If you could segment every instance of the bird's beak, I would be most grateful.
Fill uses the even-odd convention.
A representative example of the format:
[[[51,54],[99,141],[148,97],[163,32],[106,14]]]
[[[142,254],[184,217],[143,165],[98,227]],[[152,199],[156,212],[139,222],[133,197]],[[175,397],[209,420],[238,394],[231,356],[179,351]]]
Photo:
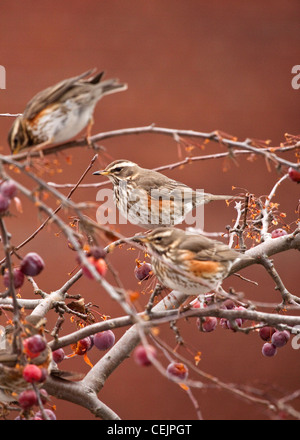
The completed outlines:
[[[148,241],[147,236],[143,235],[136,235],[135,237],[134,235],[133,241],[140,242],[144,243]]]
[[[93,175],[105,175],[103,176],[110,174],[109,171],[104,170],[101,170],[94,172]]]

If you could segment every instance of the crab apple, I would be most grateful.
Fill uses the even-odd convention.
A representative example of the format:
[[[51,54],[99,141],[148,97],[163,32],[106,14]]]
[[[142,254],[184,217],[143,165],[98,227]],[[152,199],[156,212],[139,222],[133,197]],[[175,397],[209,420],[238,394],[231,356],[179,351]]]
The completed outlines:
[[[29,252],[31,253],[26,254],[21,263],[20,268],[23,273],[28,276],[35,276],[39,274],[44,268],[45,265],[43,259],[38,254],[34,252]]]
[[[227,299],[222,303],[221,308],[224,309],[231,309],[235,308],[235,304],[233,300],[229,299]]]
[[[17,192],[17,187],[15,183],[11,180],[7,180],[2,183],[0,187],[0,191],[3,196],[9,198],[9,199],[13,199],[16,196]]]
[[[77,344],[75,344],[76,348],[75,349],[75,353],[78,355],[83,355],[91,348],[93,343],[92,342],[91,338],[89,336],[87,337],[82,339],[77,342]]]
[[[20,406],[24,409],[26,409],[30,408],[35,405],[37,405],[38,401],[37,396],[34,390],[32,389],[26,389],[19,394],[18,398],[18,402]]]
[[[55,363],[59,363],[63,361],[65,357],[65,353],[63,349],[61,348],[58,349],[52,352],[52,357]]]
[[[4,214],[7,210],[10,204],[10,200],[9,198],[4,196],[4,195],[0,193],[0,214]]]
[[[149,358],[149,352],[152,357],[156,358],[157,356],[157,351],[155,347],[151,345],[144,346],[142,345],[138,345],[140,346],[136,347],[133,353],[133,358],[136,363],[140,366],[149,366],[153,364]]]
[[[270,341],[273,334],[276,331],[275,328],[269,326],[265,326],[265,327],[260,328],[259,333],[260,338],[265,341]]]
[[[98,259],[105,259],[106,255],[107,255],[107,251],[103,248],[99,246],[92,246],[87,254],[88,256],[92,256],[93,257],[97,260]]]
[[[219,322],[219,324],[222,328],[227,329],[229,329],[228,324],[229,321],[225,318],[221,318]]]
[[[55,414],[52,410],[48,409],[44,409],[43,411],[46,416],[48,420],[56,420],[56,416]],[[45,419],[43,415],[42,411],[39,410],[39,411],[35,413],[34,420],[45,420]]]
[[[41,335],[37,334],[37,335],[32,336],[24,340],[23,342],[25,349],[34,354],[42,352],[46,348],[47,344],[45,340]]]
[[[278,348],[281,347],[282,347],[287,344],[287,343],[290,338],[290,334],[288,331],[284,330],[285,331],[275,331],[272,336],[271,341],[274,346]]]
[[[105,350],[109,349],[114,345],[115,341],[115,337],[114,333],[110,330],[104,330],[106,331],[99,332],[94,335],[94,345],[100,350]]]
[[[288,174],[291,180],[296,182],[299,183],[300,181],[300,172],[295,170],[294,168],[290,167],[288,170]]]
[[[216,328],[218,321],[216,317],[206,317],[201,327],[203,332],[212,332]],[[200,321],[199,324],[200,326]],[[199,325],[198,327],[200,328]]]
[[[236,323],[237,327],[241,327],[243,322],[241,318],[236,318],[238,319],[233,320],[232,324],[229,319],[227,322],[227,327],[232,330],[235,330],[235,325]]]
[[[240,310],[242,311],[247,310],[245,307],[241,306],[238,306],[234,307],[234,310]],[[243,324],[246,320],[247,319],[241,318],[237,318],[240,319]]]
[[[42,373],[41,369],[37,366],[33,364],[28,364],[24,367],[23,372],[23,377],[25,380],[26,381],[30,383],[36,382],[40,382],[42,377]]]
[[[280,237],[286,235],[287,235],[287,231],[281,228],[280,228],[273,230],[271,234],[271,238],[275,238]]]
[[[88,256],[90,257],[87,257],[89,264],[90,264],[95,267],[96,271],[102,276],[104,277],[106,275],[107,269],[107,265],[104,259],[102,258],[96,259],[92,256]],[[89,268],[83,265],[82,266],[82,271],[84,275],[90,279],[94,279],[94,275],[92,273],[89,269]]]
[[[152,265],[149,263],[144,262],[144,263],[137,265],[134,270],[134,274],[136,278],[140,281],[145,281],[149,279],[151,275],[152,269]]]
[[[14,268],[12,271],[13,278],[13,282],[14,286],[17,290],[19,288],[23,285],[24,281],[24,277],[25,279],[23,272],[18,268]],[[9,288],[10,284],[10,275],[8,270],[6,270],[3,276],[3,282],[5,286],[5,287]]]
[[[267,357],[271,357],[275,355],[277,352],[277,350],[275,346],[271,343],[266,342],[263,346],[262,349],[262,354]]]
[[[95,260],[94,265],[97,271],[101,276],[105,276],[105,275],[107,271],[107,265],[104,259],[102,258]]]
[[[166,370],[168,378],[176,378],[180,380],[185,380],[188,376],[188,368],[182,363],[171,362],[167,367],[167,370]]]

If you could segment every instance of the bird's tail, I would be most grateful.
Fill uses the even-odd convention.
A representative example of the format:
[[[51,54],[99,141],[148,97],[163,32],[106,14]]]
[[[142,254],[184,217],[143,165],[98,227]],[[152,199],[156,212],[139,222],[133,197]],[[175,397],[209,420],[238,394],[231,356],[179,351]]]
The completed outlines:
[[[204,203],[208,203],[212,201],[233,200],[231,199],[239,200],[243,200],[244,198],[239,196],[229,195],[218,195],[208,194],[204,194]]]
[[[99,89],[100,89],[103,96],[121,91],[127,90],[128,87],[126,83],[121,83],[117,80],[119,79],[109,79],[98,83],[100,84],[99,85]]]
[[[201,193],[194,194],[193,201],[193,205],[196,206],[200,206],[198,205],[209,203],[213,201],[217,201],[236,200],[243,200],[244,198],[239,196],[229,195],[216,195],[207,193],[203,193],[199,192]]]

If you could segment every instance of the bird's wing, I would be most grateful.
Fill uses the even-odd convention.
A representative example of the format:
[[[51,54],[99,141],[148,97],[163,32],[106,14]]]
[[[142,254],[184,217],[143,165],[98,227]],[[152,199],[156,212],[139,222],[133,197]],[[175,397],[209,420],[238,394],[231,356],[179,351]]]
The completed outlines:
[[[190,200],[193,196],[194,192],[191,188],[186,185],[175,180],[169,178],[161,173],[150,170],[144,170],[144,171],[140,178],[137,178],[136,183],[138,187],[146,190],[151,196],[152,200],[182,200],[183,196]]]
[[[193,259],[200,261],[214,261],[218,262],[227,261],[233,261],[242,256],[238,252],[230,248],[225,244],[216,240],[212,240],[203,236],[193,235],[188,237],[180,244],[179,248],[189,250],[191,257],[193,254]]]
[[[37,115],[40,112],[44,109],[49,105],[59,101],[63,95],[64,95],[71,89],[76,86],[78,81],[90,75],[94,70],[90,70],[80,75],[64,80],[40,92],[33,98],[29,101],[24,111],[23,116],[30,120],[34,119]],[[99,80],[99,75],[102,76],[102,72],[87,82],[93,83],[95,79]]]

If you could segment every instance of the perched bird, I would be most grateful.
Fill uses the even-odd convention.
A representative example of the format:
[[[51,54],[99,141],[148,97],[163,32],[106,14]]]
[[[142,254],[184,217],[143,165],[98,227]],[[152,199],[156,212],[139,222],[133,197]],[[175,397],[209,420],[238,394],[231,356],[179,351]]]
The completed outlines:
[[[41,146],[66,142],[75,136],[88,125],[90,127],[93,121],[93,115],[94,109],[97,103],[103,96],[127,89],[127,85],[120,83],[115,79],[109,79],[101,82],[104,72],[91,76],[93,69],[78,76],[64,80],[40,92],[29,101],[22,115],[17,117],[12,126],[8,136],[8,141],[12,153],[15,154],[24,149],[29,147]]]
[[[122,215],[132,223],[148,229],[152,229],[161,226],[172,226],[181,223],[189,212],[196,207],[217,200],[226,200],[240,197],[224,195],[214,195],[200,191],[196,191],[184,184],[170,178],[158,172],[140,167],[137,164],[127,160],[116,160],[107,166],[104,170],[97,171],[92,174],[107,176],[113,185],[114,197],[115,203]]]
[[[37,384],[40,388],[51,370],[52,358],[52,352],[48,345],[44,336],[42,326],[37,327],[32,325],[27,322],[21,324],[21,330],[16,330],[14,326],[10,325],[5,328],[5,333],[2,337],[2,349],[0,349],[0,403],[7,403],[16,401],[19,393],[31,386],[24,378],[23,374],[25,366],[29,364],[37,365],[41,372],[41,379]],[[26,344],[27,341],[31,341],[31,345],[37,345],[39,350],[34,353],[29,350]]]
[[[182,292],[188,296],[203,295],[213,290],[217,289],[229,272],[235,260],[247,257],[230,248],[225,244],[219,241],[213,240],[201,235],[189,233],[177,228],[156,228],[148,234],[134,237],[134,241],[144,243],[151,257],[152,268],[159,281],[164,287]]]
[[[36,321],[29,316],[25,320],[21,320],[15,325],[8,325],[1,336],[0,361],[0,404],[15,403],[18,399],[19,394],[26,389],[32,389],[31,382],[35,382],[37,388],[41,388],[49,376],[57,381],[81,380],[83,376],[79,374],[70,371],[60,370],[54,361],[52,355],[52,351],[44,335],[44,319]],[[36,381],[27,376],[33,373],[28,371],[28,367],[33,365],[38,367],[40,377],[36,378],[37,372],[33,371]],[[26,376],[24,373],[27,366]]]

